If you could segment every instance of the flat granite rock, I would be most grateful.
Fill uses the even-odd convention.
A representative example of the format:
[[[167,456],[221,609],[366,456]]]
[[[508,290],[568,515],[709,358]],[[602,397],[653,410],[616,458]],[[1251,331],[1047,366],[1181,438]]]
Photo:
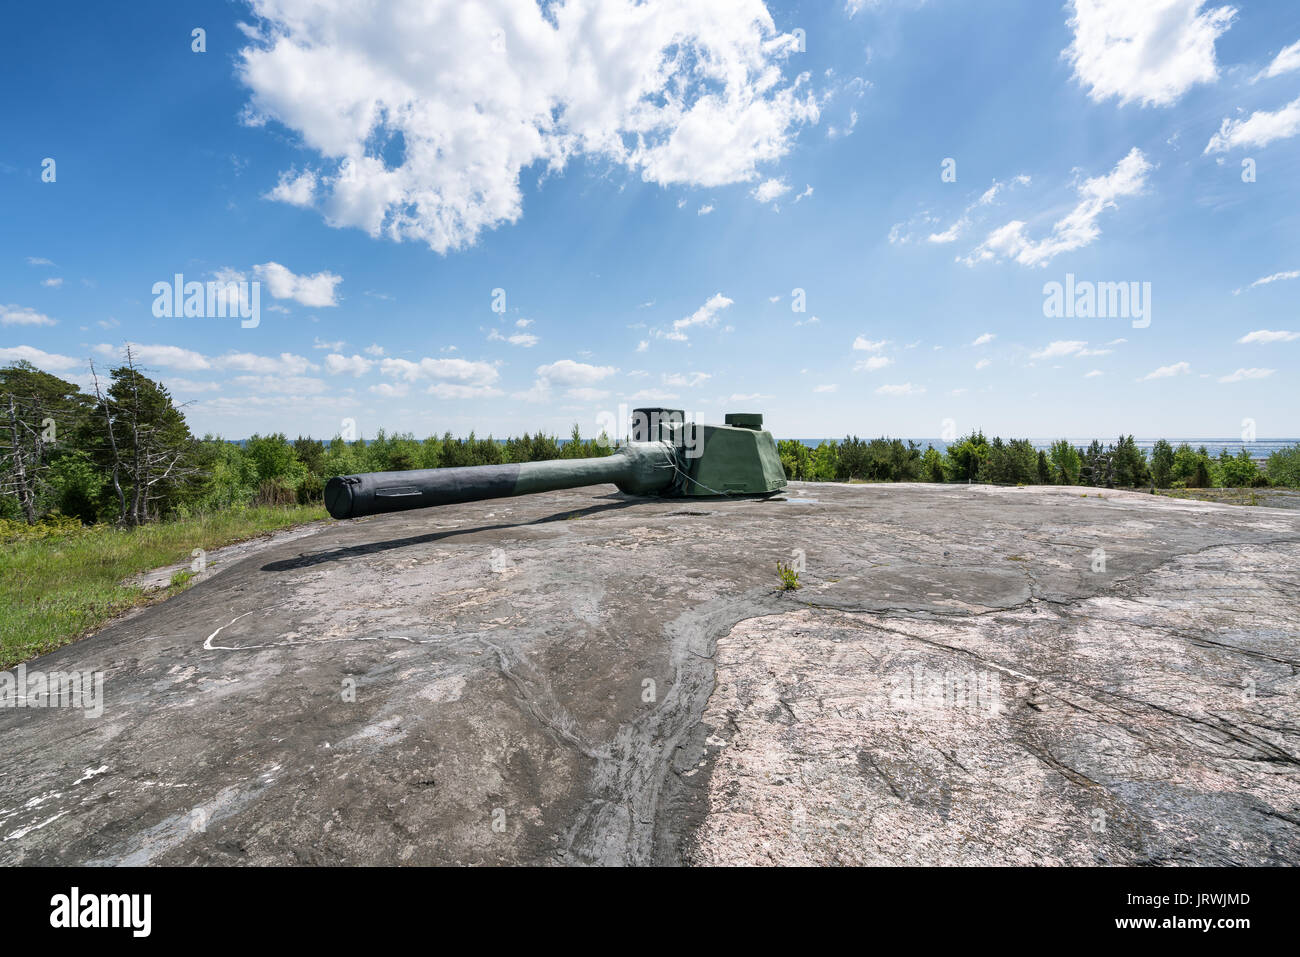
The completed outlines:
[[[28,670],[103,672],[105,710],[96,718],[68,708],[0,708],[0,863],[353,864],[511,863],[1300,864],[1300,517],[1294,512],[1080,488],[792,484],[783,500],[636,500],[599,487],[332,523],[313,534],[248,551],[185,592],[32,663]],[[778,591],[777,561],[800,567],[800,590]]]

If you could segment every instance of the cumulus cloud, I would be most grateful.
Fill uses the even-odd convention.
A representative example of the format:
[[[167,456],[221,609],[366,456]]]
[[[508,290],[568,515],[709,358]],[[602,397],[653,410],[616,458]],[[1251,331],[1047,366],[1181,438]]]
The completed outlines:
[[[1202,155],[1244,147],[1263,147],[1276,140],[1290,138],[1300,133],[1300,97],[1275,112],[1261,110],[1253,113],[1246,119],[1225,118],[1219,131],[1212,136],[1204,150]]]
[[[1177,363],[1157,368],[1143,377],[1141,381],[1163,378],[1173,377],[1190,373],[1190,365],[1186,362],[1179,362]]]
[[[1265,344],[1269,343],[1293,341],[1300,338],[1300,332],[1280,330],[1257,330],[1249,333],[1236,340],[1240,344],[1250,344],[1254,343]]]
[[[920,386],[914,386],[910,383],[887,385],[882,385],[875,390],[876,394],[892,396],[905,396],[922,394],[926,391],[924,387]]]
[[[761,203],[772,203],[790,191],[791,187],[781,179],[768,179],[751,191],[751,195]]]
[[[1206,0],[1073,0],[1073,13],[1068,23],[1075,37],[1063,54],[1074,68],[1074,76],[1096,103],[1115,96],[1121,105],[1136,101],[1145,106],[1172,106],[1193,84],[1214,82],[1218,76],[1215,42],[1230,27],[1237,10],[1228,5],[1204,9]]]
[[[270,294],[276,299],[291,299],[309,307],[325,307],[337,305],[335,287],[342,281],[342,277],[326,271],[310,275],[297,275],[283,265],[273,262],[253,266],[254,273],[265,284]]]
[[[1259,379],[1266,378],[1272,375],[1277,370],[1265,368],[1239,368],[1233,374],[1222,376],[1217,380],[1221,383],[1229,383],[1251,379]]]
[[[0,362],[14,362],[24,360],[44,370],[56,372],[66,371],[83,365],[85,360],[57,354],[51,354],[27,345],[20,345],[13,347],[0,347]]]
[[[50,326],[55,325],[57,321],[30,308],[16,305],[0,305],[0,325],[17,325]]]
[[[250,372],[266,375],[300,376],[309,371],[316,371],[319,367],[304,357],[290,353],[281,353],[277,356],[266,356],[250,353],[232,353],[212,358],[212,366],[216,368]]]
[[[616,367],[600,366],[577,362],[568,358],[546,365],[539,366],[536,370],[537,377],[552,383],[577,386],[586,385],[605,379],[617,372]]]
[[[976,338],[971,344],[973,346],[983,346],[993,341],[996,337],[996,335],[991,333],[985,333]]]
[[[374,361],[355,353],[350,357],[335,353],[331,353],[325,357],[325,368],[331,374],[336,375],[349,374],[357,378],[371,371],[374,365]]]
[[[1259,74],[1255,79],[1276,77],[1293,71],[1300,70],[1300,40],[1282,49],[1266,69]]]
[[[733,304],[733,300],[717,292],[691,315],[675,321],[671,330],[665,333],[659,333],[665,338],[677,341],[685,341],[688,337],[684,330],[696,326],[703,326],[710,327],[715,326],[718,320],[718,314]]]
[[[529,348],[535,345],[540,341],[538,336],[530,333],[518,333],[507,336],[502,335],[498,330],[494,329],[489,332],[488,337],[489,341],[505,341],[512,345]]]
[[[1065,340],[1052,342],[1041,350],[1031,353],[1030,359],[1050,359],[1083,354],[1087,345],[1087,341]]]
[[[326,391],[326,383],[319,378],[282,375],[246,375],[233,377],[233,383],[252,392],[264,394],[300,396],[316,395]]]
[[[431,385],[426,389],[426,393],[436,398],[458,400],[477,398],[493,398],[503,395],[502,391],[492,386],[455,383],[439,382]]]
[[[697,371],[689,373],[676,373],[663,375],[662,379],[663,385],[675,387],[696,387],[701,385],[713,376],[709,374]]]
[[[238,73],[251,92],[244,118],[253,126],[276,122],[296,132],[319,159],[315,168],[288,171],[269,195],[278,200],[317,207],[332,226],[361,228],[376,237],[424,242],[439,253],[473,244],[482,231],[521,217],[521,175],[532,167],[556,172],[577,156],[617,164],[655,184],[713,187],[759,179],[759,167],[785,156],[800,125],[818,120],[819,109],[806,74],[787,79],[782,67],[799,42],[793,34],[780,33],[762,0],[632,2],[628,0],[566,0],[547,4],[518,0],[468,6],[457,0],[402,0],[363,6],[343,0],[251,0],[257,23],[246,30],[253,39],[239,54]]]
[[[888,344],[888,340],[879,340],[875,341],[869,340],[862,336],[857,336],[852,344],[852,348],[857,351],[879,352]]]
[[[495,366],[485,362],[454,358],[422,358],[419,362],[390,357],[380,360],[380,372],[387,377],[411,382],[423,379],[449,380],[468,385],[487,386],[497,381],[499,374]]]
[[[317,175],[310,169],[299,174],[296,170],[290,170],[281,173],[278,184],[263,197],[268,199],[302,207],[310,206],[314,201],[317,183]]]
[[[111,360],[117,360],[124,357],[126,348],[129,347],[136,363],[142,365],[178,369],[188,371],[199,371],[213,368],[213,364],[203,355],[195,351],[171,345],[130,343],[121,346],[102,343],[93,347],[96,353]]]
[[[855,363],[854,371],[860,371],[873,372],[892,364],[894,360],[889,357],[876,355]]]
[[[992,231],[984,241],[962,260],[969,265],[982,261],[1009,258],[1028,266],[1046,266],[1055,256],[1090,245],[1101,234],[1097,221],[1104,210],[1116,207],[1116,199],[1140,194],[1144,190],[1148,173],[1153,167],[1139,148],[1134,147],[1109,174],[1087,179],[1077,187],[1079,201],[1073,210],[1054,224],[1050,235],[1036,242],[1026,236],[1026,222],[1012,221]]]

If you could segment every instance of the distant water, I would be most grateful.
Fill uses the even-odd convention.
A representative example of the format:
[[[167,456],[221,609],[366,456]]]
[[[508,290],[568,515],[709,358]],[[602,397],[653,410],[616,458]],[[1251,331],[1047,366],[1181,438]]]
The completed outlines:
[[[1166,440],[1175,448],[1184,442],[1195,450],[1204,446],[1212,457],[1217,457],[1224,448],[1232,455],[1236,455],[1244,447],[1250,450],[1252,458],[1259,460],[1267,459],[1272,451],[1300,444],[1300,438],[1262,438],[1246,444],[1239,438],[1181,438],[1171,437]],[[934,438],[913,439],[922,449],[931,444],[937,451],[944,452],[950,443]],[[1149,438],[1135,438],[1136,444],[1149,455],[1155,443],[1161,437]],[[841,439],[797,439],[800,443],[814,449],[824,441],[837,442]],[[1047,450],[1056,439],[1031,439],[1034,449]],[[1085,449],[1093,442],[1091,437],[1086,439],[1070,438],[1070,443],[1077,448]],[[1104,447],[1114,443],[1118,437],[1105,438],[1097,437]],[[858,436],[865,440],[875,436]],[[991,439],[992,435],[986,434]]]

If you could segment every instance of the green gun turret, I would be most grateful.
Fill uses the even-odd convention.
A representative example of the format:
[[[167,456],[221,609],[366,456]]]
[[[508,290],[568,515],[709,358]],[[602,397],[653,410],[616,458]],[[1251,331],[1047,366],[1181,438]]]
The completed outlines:
[[[772,435],[762,429],[762,415],[736,412],[725,416],[725,426],[686,423],[682,410],[644,408],[634,410],[631,439],[608,456],[508,464],[360,474],[331,478],[325,488],[325,504],[330,514],[337,519],[610,483],[626,494],[667,496],[767,496],[785,488],[786,480]]]

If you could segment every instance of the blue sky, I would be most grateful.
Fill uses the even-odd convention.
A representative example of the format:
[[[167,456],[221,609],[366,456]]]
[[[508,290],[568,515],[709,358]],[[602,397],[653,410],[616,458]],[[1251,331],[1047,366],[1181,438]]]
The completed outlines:
[[[1249,418],[1261,437],[1300,433],[1300,6],[1285,2],[873,0],[798,5],[740,0],[630,4],[621,0],[391,4],[361,17],[331,0],[266,0],[254,3],[49,4],[10,11],[3,44],[0,165],[0,361],[22,358],[79,383],[132,342],[144,366],[174,391],[195,431],[239,437],[266,430],[334,436],[347,418],[367,437],[379,429],[442,433],[594,432],[624,405],[671,404],[710,422],[728,411],[762,411],[778,436],[940,435],[946,427],[1021,436],[1236,436]],[[155,317],[153,286],[178,274],[200,283],[221,277],[260,282],[260,320]],[[1149,288],[1149,320],[1044,316],[1045,285],[1075,281]]]

